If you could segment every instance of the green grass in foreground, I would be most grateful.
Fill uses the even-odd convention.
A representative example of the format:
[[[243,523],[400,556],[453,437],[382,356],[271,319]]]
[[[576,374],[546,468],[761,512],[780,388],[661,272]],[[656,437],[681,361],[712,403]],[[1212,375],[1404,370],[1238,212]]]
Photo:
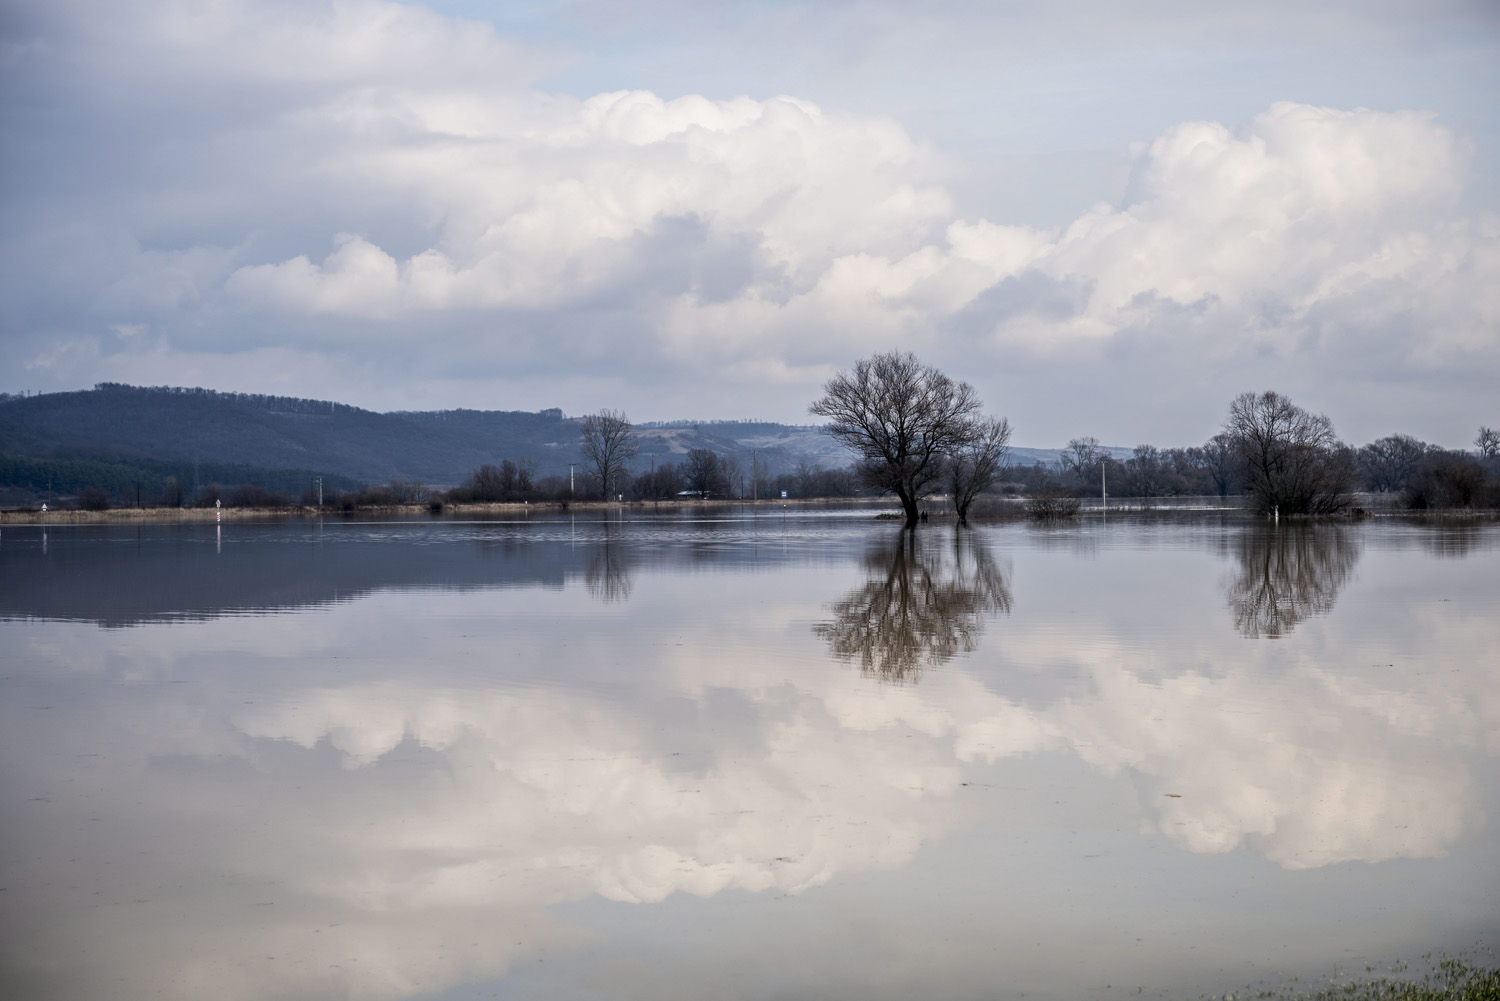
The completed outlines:
[[[1222,996],[1237,1000],[1256,998],[1277,1001],[1500,1001],[1500,968],[1478,966],[1460,959],[1448,958],[1440,961],[1435,968],[1419,979],[1383,976],[1358,980],[1309,991],[1293,987],[1276,990],[1248,990]]]

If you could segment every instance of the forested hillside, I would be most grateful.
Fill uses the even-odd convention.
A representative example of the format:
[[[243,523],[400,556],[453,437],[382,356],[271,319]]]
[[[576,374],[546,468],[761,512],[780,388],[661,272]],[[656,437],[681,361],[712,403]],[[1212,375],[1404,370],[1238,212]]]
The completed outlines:
[[[440,415],[382,414],[332,402],[192,389],[144,388],[102,383],[93,390],[10,399],[0,404],[0,452],[15,457],[90,459],[122,463],[144,458],[189,462],[225,462],[341,475],[361,481],[382,482],[401,476],[437,484],[455,484],[478,465],[526,453],[547,469],[574,460],[577,428],[556,410],[540,414],[491,414],[487,429],[465,422],[446,423]]]
[[[21,500],[50,501],[60,496],[75,495],[93,486],[126,503],[139,499],[148,505],[161,502],[163,496],[177,490],[184,502],[196,497],[201,487],[216,484],[230,486],[249,484],[293,498],[313,489],[314,470],[274,468],[232,463],[179,461],[144,458],[116,462],[85,458],[27,457],[0,453],[0,490],[13,489]],[[322,476],[324,491],[356,490],[360,484],[353,478],[330,474]]]
[[[329,401],[169,387],[139,387],[104,382],[92,390],[28,396],[0,396],[0,485],[65,493],[93,484],[122,499],[140,482],[154,494],[168,475],[189,488],[198,483],[251,483],[296,495],[311,476],[338,477],[338,483],[383,483],[400,478],[446,488],[463,482],[477,467],[510,459],[533,461],[537,475],[567,475],[569,464],[579,462],[579,420],[554,409],[539,412],[466,410],[379,413]],[[770,475],[816,466],[839,468],[851,461],[847,452],[813,428],[756,422],[672,422],[638,427],[639,451],[632,465],[642,471],[705,449]]]

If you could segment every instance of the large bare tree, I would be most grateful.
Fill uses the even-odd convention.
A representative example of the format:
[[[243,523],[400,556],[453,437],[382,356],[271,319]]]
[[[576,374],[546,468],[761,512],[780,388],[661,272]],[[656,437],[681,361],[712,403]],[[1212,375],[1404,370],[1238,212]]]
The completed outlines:
[[[717,493],[722,495],[727,492],[727,485],[722,469],[722,461],[711,449],[691,449],[683,465],[682,474],[688,489],[703,499],[707,499]]]
[[[1096,438],[1090,436],[1071,439],[1059,455],[1059,463],[1062,468],[1073,473],[1082,488],[1086,489],[1099,482],[1100,465],[1104,460],[1105,454]]]
[[[611,491],[611,485],[617,483],[628,462],[638,452],[632,426],[624,412],[604,409],[585,417],[581,431],[582,440],[581,449],[584,458],[599,478],[603,495],[607,499]]]
[[[1372,489],[1384,492],[1399,490],[1416,474],[1429,450],[1426,444],[1409,435],[1394,434],[1367,444],[1357,451],[1357,461],[1367,483]]]
[[[975,498],[997,480],[1005,466],[1009,451],[1010,427],[1006,418],[987,418],[978,423],[976,436],[961,444],[948,455],[947,480],[952,500],[959,522],[965,525],[968,510]]]
[[[971,385],[953,381],[935,368],[922,365],[911,353],[889,352],[858,361],[852,372],[841,372],[826,383],[823,396],[809,407],[810,412],[830,419],[825,431],[860,457],[858,469],[864,483],[896,495],[904,510],[906,527],[914,528],[919,520],[918,501],[942,474],[946,457],[980,435],[980,401]]]
[[[1220,432],[1209,439],[1202,448],[1194,451],[1194,458],[1199,466],[1209,475],[1221,500],[1226,497],[1238,473],[1238,455],[1234,441],[1226,432]]]
[[[1269,391],[1259,394],[1245,392],[1233,401],[1223,430],[1234,443],[1245,485],[1256,510],[1265,514],[1319,514],[1330,513],[1346,508],[1355,473],[1350,451],[1338,441],[1329,418],[1301,409],[1279,393]]]

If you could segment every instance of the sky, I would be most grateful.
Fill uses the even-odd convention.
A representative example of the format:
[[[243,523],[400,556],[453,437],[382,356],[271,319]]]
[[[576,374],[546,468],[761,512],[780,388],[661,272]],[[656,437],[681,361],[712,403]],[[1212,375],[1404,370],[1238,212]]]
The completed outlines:
[[[633,420],[757,418],[801,424],[827,378],[876,351],[904,350],[975,386],[991,411],[1010,418],[1017,444],[1046,447],[1088,434],[1110,444],[1194,444],[1217,431],[1235,394],[1273,388],[1331,420],[1355,444],[1398,431],[1459,448],[1500,413],[1500,3],[1463,0],[986,3],[841,0],[701,3],[682,0],[436,0],[428,5],[348,0],[8,0],[0,9],[0,391],[51,392],[116,381],[331,398],[373,409],[624,409]]]

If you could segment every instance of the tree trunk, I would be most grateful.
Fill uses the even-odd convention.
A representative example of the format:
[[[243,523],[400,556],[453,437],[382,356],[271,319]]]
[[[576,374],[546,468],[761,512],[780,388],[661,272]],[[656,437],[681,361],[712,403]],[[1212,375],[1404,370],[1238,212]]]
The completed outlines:
[[[898,496],[902,503],[905,514],[905,529],[914,530],[917,526],[919,519],[919,514],[916,495],[909,495],[904,491],[899,491]]]

